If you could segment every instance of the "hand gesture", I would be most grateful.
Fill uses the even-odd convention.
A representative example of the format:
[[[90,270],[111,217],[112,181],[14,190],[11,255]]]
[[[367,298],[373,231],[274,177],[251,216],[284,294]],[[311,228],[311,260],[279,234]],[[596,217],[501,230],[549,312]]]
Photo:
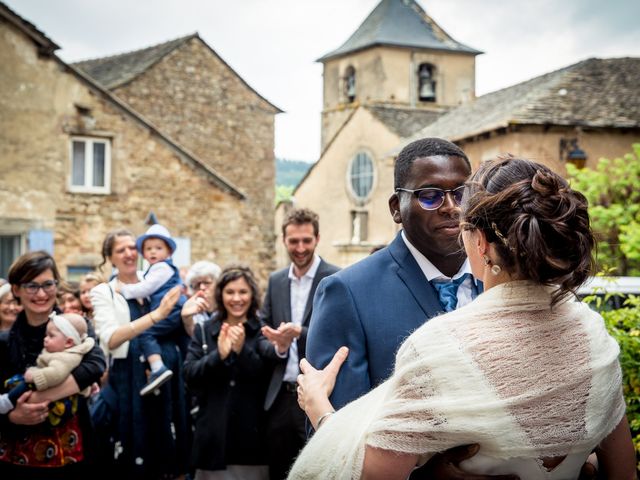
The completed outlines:
[[[338,373],[341,367],[348,355],[348,348],[343,346],[336,353],[328,365],[322,370],[317,370],[304,358],[300,363],[300,369],[302,373],[297,377],[298,389],[297,388],[299,406],[305,411],[315,428],[318,417],[324,413],[330,408],[329,397],[333,390]]]
[[[153,311],[154,315],[153,316],[156,322],[167,317],[179,299],[181,294],[181,286],[175,286],[165,294],[161,301],[159,306]]]
[[[35,425],[44,422],[48,415],[48,401],[33,403],[27,403],[33,392],[31,391],[27,391],[18,398],[15,408],[8,414],[9,420],[11,423],[21,425]]]
[[[210,310],[211,306],[209,302],[205,297],[205,291],[200,290],[187,300],[183,306],[181,313],[182,316],[192,316]]]
[[[226,323],[222,323],[220,331],[217,342],[219,356],[223,360],[227,358],[231,352],[231,342],[230,338],[229,333],[230,326]]]
[[[245,329],[243,323],[238,325],[234,325],[229,328],[229,335],[231,343],[231,349],[238,354],[240,353],[243,347],[245,340]]]
[[[279,354],[284,355],[288,350],[293,340],[299,337],[302,331],[301,326],[290,323],[281,323],[277,330],[265,325],[261,330],[263,334],[274,346],[277,350]]]

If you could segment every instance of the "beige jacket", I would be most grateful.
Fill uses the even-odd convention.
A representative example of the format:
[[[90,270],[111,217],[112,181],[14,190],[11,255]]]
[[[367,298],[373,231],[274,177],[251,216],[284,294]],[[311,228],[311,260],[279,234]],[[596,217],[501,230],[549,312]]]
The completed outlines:
[[[37,359],[37,367],[32,367],[27,370],[31,373],[37,390],[45,390],[58,385],[64,381],[70,375],[71,371],[81,363],[83,356],[87,353],[94,347],[95,343],[93,338],[87,337],[83,342],[78,345],[72,346],[61,352],[47,352],[44,348]],[[85,397],[89,394],[90,387],[81,392]]]

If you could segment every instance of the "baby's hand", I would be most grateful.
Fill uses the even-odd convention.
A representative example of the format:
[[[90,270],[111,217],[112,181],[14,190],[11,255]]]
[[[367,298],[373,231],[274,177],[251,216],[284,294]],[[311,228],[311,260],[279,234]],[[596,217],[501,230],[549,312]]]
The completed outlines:
[[[33,383],[33,376],[31,371],[29,370],[27,370],[24,375],[23,377],[24,377],[25,382],[29,383]]]

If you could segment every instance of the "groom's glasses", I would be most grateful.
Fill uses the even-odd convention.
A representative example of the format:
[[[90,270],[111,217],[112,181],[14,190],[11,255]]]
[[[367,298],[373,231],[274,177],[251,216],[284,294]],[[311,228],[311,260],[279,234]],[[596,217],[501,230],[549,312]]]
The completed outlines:
[[[442,190],[444,189],[430,187],[417,189],[414,190],[402,188],[396,188],[396,192],[402,191],[414,194],[417,198],[420,206],[426,210],[436,210],[444,204],[445,198],[447,193],[451,193],[453,199],[456,206],[460,206],[463,197],[464,185],[454,189]]]

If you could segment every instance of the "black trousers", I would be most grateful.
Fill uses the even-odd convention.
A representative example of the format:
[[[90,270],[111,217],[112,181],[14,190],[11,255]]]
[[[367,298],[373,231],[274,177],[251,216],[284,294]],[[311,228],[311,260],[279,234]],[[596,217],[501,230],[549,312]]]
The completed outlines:
[[[296,383],[283,382],[279,392],[267,414],[267,446],[269,458],[269,470],[270,480],[279,480],[286,479],[287,474],[298,454],[306,442],[305,415],[298,405],[295,387]]]

